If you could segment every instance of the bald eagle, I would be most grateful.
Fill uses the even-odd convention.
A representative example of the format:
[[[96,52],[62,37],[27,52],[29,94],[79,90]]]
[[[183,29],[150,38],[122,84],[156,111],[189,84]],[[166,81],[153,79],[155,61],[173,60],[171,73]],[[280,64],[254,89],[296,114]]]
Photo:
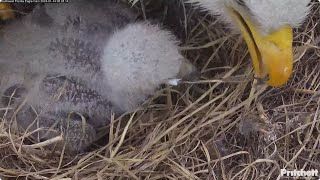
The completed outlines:
[[[228,0],[189,0],[188,3],[192,3],[208,11],[213,15],[218,15],[224,21],[240,31],[247,44],[253,64],[256,76],[262,79],[267,79],[267,84],[274,87],[284,85],[288,80],[292,72],[293,62],[293,48],[292,50],[293,33],[292,29],[300,26],[310,11],[310,0]]]
[[[67,151],[81,151],[88,147],[96,138],[96,130],[110,123],[110,119],[113,112],[118,116],[125,112],[132,111],[139,107],[146,99],[157,91],[161,84],[165,84],[173,79],[182,79],[197,70],[193,64],[183,57],[178,48],[178,41],[172,33],[155,24],[145,21],[136,21],[137,14],[127,5],[109,0],[73,0],[68,3],[59,4],[51,3],[38,6],[28,15],[3,27],[3,34],[0,38],[0,107],[10,107],[10,114],[0,110],[0,113],[7,115],[6,119],[15,119],[9,116],[15,116],[19,126],[30,131],[34,131],[38,128],[46,129],[33,136],[42,140],[46,140],[62,132],[66,135]],[[83,117],[87,122],[84,132],[82,126]],[[46,131],[50,127],[54,132]],[[23,109],[20,104],[24,104]]]

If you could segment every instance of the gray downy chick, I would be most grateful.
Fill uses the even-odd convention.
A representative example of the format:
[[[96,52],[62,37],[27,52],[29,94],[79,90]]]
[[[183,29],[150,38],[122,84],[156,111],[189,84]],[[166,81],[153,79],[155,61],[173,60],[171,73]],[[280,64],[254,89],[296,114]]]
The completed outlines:
[[[135,22],[136,15],[128,6],[109,0],[78,0],[63,4],[47,4],[37,7],[28,15],[20,21],[16,21],[4,28],[4,34],[1,38],[0,51],[0,89],[2,106],[12,107],[13,111],[5,113],[8,120],[15,114],[17,123],[23,130],[33,131],[39,128],[45,129],[32,135],[36,141],[42,141],[61,133],[64,133],[65,141],[61,144],[67,144],[67,150],[71,152],[80,152],[86,149],[96,139],[96,130],[102,126],[107,125],[113,111],[117,115],[134,109],[140,106],[143,101],[153,94],[160,84],[165,83],[172,79],[185,77],[195,71],[194,66],[181,55],[178,50],[177,41],[171,33],[162,29],[156,25],[152,25],[146,22]]]

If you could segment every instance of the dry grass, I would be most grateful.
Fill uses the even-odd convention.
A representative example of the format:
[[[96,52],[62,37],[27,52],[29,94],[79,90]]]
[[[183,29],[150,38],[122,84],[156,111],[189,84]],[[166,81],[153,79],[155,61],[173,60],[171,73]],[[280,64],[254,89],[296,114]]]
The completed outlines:
[[[141,6],[140,0],[135,6],[141,11],[142,17],[158,16],[165,21],[167,26],[171,26],[175,23],[175,32],[185,39],[181,49],[186,55],[202,72],[201,80],[194,82],[187,82],[175,88],[166,88],[158,92],[154,99],[147,102],[137,112],[113,120],[107,129],[110,133],[108,145],[98,146],[96,150],[73,157],[56,152],[46,151],[41,148],[47,144],[27,145],[23,139],[28,136],[13,133],[4,119],[0,126],[0,157],[0,178],[21,177],[21,179],[116,179],[278,179],[281,168],[292,169],[320,169],[320,70],[320,52],[318,47],[320,40],[320,28],[318,24],[320,17],[319,2],[314,1],[314,7],[311,15],[301,28],[296,30],[294,41],[296,54],[294,73],[286,87],[272,88],[257,84],[253,77],[253,71],[245,44],[241,38],[228,30],[213,18],[182,5],[180,1],[173,1],[156,9],[155,0],[148,0]],[[173,16],[176,12],[179,16]]]

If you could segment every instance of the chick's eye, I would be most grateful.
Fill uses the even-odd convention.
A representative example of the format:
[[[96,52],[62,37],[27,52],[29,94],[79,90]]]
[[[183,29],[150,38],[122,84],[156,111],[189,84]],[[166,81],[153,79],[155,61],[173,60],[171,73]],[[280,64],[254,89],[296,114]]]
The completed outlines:
[[[237,3],[242,6],[246,6],[245,2],[242,0],[236,0]]]

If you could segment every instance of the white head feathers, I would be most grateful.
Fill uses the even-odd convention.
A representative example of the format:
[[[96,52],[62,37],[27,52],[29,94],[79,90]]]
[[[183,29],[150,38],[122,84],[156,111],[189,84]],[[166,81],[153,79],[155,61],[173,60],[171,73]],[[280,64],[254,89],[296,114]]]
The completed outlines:
[[[204,9],[209,11],[212,15],[221,15],[223,22],[234,24],[232,20],[227,9],[229,7],[230,7],[242,13],[242,15],[249,16],[251,17],[246,17],[252,19],[255,24],[260,28],[261,32],[271,32],[275,30],[280,28],[285,25],[289,25],[292,27],[298,27],[304,20],[308,14],[310,9],[308,5],[311,0],[249,0],[189,0],[190,3],[194,3]]]

